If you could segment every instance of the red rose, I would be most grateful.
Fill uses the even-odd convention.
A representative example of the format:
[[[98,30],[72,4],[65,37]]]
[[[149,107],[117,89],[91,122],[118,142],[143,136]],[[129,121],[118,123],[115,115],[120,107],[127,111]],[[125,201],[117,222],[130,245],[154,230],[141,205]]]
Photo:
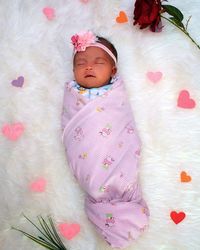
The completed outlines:
[[[161,9],[161,1],[159,0],[136,0],[135,4],[134,15],[134,25],[138,24],[140,25],[140,29],[143,29],[149,26],[150,26],[150,28],[153,32],[162,30],[161,29],[161,19],[160,15]]]

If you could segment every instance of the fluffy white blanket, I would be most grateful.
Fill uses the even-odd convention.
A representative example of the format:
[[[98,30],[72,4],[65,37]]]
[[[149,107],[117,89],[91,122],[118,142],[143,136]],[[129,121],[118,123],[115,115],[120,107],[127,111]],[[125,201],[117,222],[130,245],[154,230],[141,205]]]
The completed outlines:
[[[140,176],[144,197],[150,207],[150,228],[128,250],[200,250],[200,157],[199,153],[200,147],[200,52],[184,34],[164,20],[162,33],[152,33],[147,30],[142,31],[132,25],[132,17],[134,1],[128,0],[72,0],[48,1],[0,0],[0,124],[0,250],[24,249],[42,249],[21,234],[9,229],[13,225],[34,233],[33,227],[22,217],[22,212],[34,220],[39,213],[45,216],[50,214],[58,226],[65,225],[61,236],[66,246],[73,250],[100,250],[111,249],[95,232],[93,227],[87,219],[83,209],[84,195],[68,168],[61,139],[60,118],[61,114],[64,83],[72,79],[72,48],[69,43],[71,35],[82,30],[89,29],[111,40],[115,45],[119,53],[119,71],[125,80],[143,146],[141,159]],[[199,14],[200,4],[198,0],[185,1],[171,0],[167,2],[181,9],[187,19],[192,14],[188,29],[191,34],[200,45],[200,31]],[[75,223],[80,225],[80,232],[74,231],[74,238],[67,240],[67,227]],[[124,23],[117,23],[116,19],[120,11],[124,11],[129,19]],[[42,12],[45,7],[53,7],[54,13]]]

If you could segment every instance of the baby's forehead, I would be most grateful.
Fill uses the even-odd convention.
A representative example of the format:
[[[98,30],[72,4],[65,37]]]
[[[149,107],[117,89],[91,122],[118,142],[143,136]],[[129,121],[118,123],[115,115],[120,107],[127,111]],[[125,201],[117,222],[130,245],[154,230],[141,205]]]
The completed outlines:
[[[85,51],[81,51],[76,53],[74,59],[74,60],[81,59],[88,59],[92,58],[90,59],[103,58],[108,58],[109,56],[103,49],[96,47],[87,47]]]

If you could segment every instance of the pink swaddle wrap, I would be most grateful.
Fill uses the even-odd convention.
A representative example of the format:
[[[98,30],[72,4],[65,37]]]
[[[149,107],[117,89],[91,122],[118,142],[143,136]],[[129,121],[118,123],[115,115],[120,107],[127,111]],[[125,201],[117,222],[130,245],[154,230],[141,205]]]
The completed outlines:
[[[140,186],[138,182],[138,161],[140,153],[140,141],[135,126],[132,111],[128,101],[124,85],[122,80],[119,77],[113,84],[112,88],[105,94],[92,100],[87,99],[73,89],[69,84],[65,87],[64,104],[62,117],[63,137],[63,142],[65,146],[68,161],[69,165],[80,185],[86,193],[85,207],[86,213],[89,219],[95,226],[97,230],[112,247],[116,247],[123,248],[127,246],[141,234],[148,225],[149,212],[146,204],[142,197]]]

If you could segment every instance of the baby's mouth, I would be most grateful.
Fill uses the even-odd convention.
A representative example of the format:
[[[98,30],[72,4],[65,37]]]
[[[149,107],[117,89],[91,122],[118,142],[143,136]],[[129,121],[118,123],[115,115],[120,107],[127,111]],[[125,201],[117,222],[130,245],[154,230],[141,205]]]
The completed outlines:
[[[95,76],[90,74],[89,74],[84,77],[86,78],[95,78]]]

